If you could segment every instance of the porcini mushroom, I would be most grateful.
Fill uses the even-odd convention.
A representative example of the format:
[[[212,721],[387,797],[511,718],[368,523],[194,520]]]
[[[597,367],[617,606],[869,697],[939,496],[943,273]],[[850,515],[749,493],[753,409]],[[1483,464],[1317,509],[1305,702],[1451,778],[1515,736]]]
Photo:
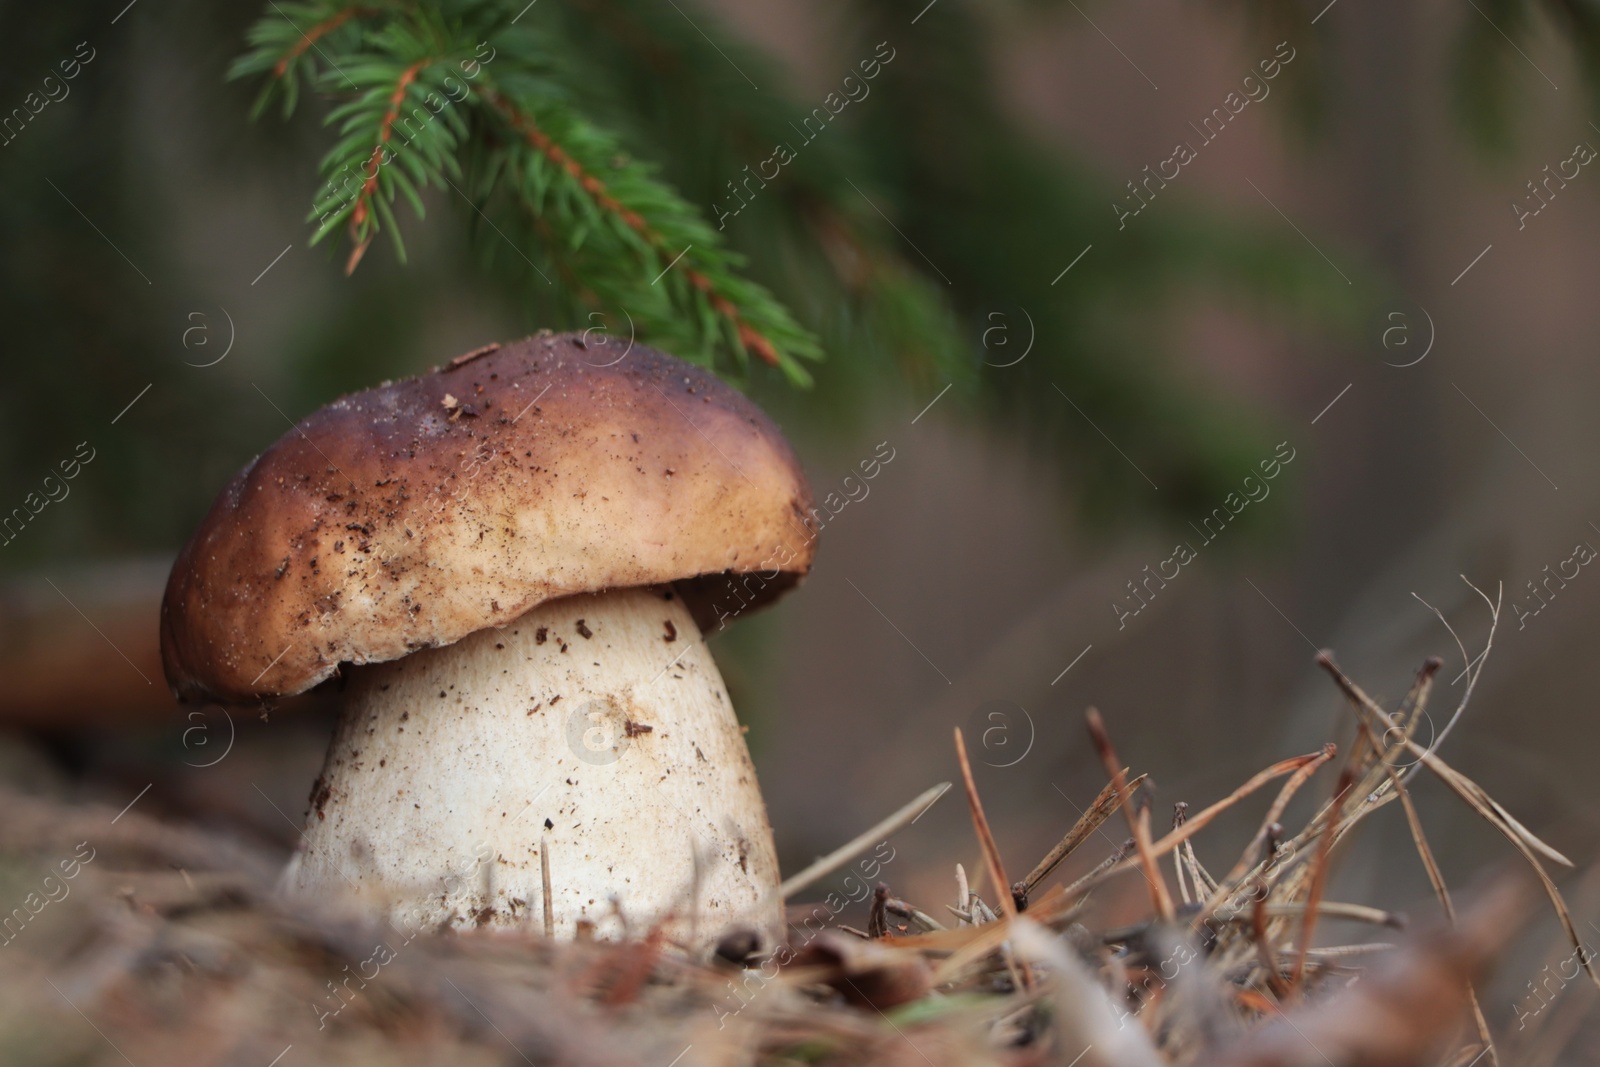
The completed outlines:
[[[754,404],[704,371],[644,346],[586,345],[579,335],[543,335],[470,353],[431,373],[342,398],[306,418],[229,482],[173,567],[163,604],[161,643],[166,676],[181,699],[249,702],[302,692],[339,674],[345,707],[311,800],[300,850],[284,879],[291,893],[351,892],[379,912],[424,926],[545,925],[568,937],[584,924],[603,937],[662,920],[674,936],[708,938],[735,922],[772,934],[779,928],[778,873],[771,831],[741,728],[702,634],[779,597],[812,563],[811,492],[784,437]]]

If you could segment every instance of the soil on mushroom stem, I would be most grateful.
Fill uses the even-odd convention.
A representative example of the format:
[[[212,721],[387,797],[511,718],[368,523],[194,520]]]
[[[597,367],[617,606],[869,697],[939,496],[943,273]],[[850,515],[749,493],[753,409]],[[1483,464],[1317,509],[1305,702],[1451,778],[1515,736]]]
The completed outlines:
[[[1348,830],[1394,799],[1404,807],[1427,865],[1432,861],[1400,772],[1417,755],[1408,738],[1428,689],[1422,677],[1390,728],[1366,707],[1355,745],[1284,760],[1212,807],[1191,806],[1177,832],[1151,831],[1136,772],[1104,794],[1053,853],[1026,877],[1019,919],[992,893],[993,877],[972,870],[964,904],[900,900],[888,885],[874,893],[861,931],[829,908],[792,908],[788,950],[735,963],[750,945],[730,937],[719,959],[691,960],[649,929],[622,943],[549,942],[530,931],[445,933],[380,926],[332,908],[282,905],[272,892],[280,861],[236,839],[107,808],[0,792],[0,885],[11,895],[0,914],[0,1061],[9,1064],[292,1064],[526,1063],[973,1064],[1269,1064],[1305,1063],[1308,1040],[1329,1063],[1464,1064],[1483,1052],[1472,988],[1532,908],[1529,895],[1504,883],[1456,902],[1456,924],[1397,936],[1381,900],[1364,906],[1324,899],[1327,826]],[[1203,833],[1216,811],[1255,800],[1264,832],[1239,842],[1236,869],[1208,871],[1178,837]],[[1101,929],[1096,904],[1133,895],[1161,909],[1157,880],[1171,899],[1176,921]],[[1307,913],[1376,921],[1373,936],[1348,947],[1307,940]],[[1298,832],[1274,826],[1278,803],[1303,787],[1316,812]],[[970,806],[981,838],[988,834],[975,792]],[[1137,846],[1108,851],[1131,828]],[[1368,950],[1361,945],[1396,939],[1398,948]]]

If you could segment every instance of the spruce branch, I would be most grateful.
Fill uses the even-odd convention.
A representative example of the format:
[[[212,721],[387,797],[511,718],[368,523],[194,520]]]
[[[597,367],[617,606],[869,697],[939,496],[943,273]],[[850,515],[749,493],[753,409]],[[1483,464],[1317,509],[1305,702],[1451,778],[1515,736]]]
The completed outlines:
[[[828,348],[889,354],[906,381],[916,390],[952,383],[974,384],[973,338],[957,322],[950,290],[909,256],[900,236],[865,203],[846,177],[872,173],[878,142],[840,123],[805,144],[777,179],[728,230],[761,235],[747,246],[760,265],[796,279],[826,332]],[[638,0],[568,0],[562,30],[590,63],[606,67],[613,76],[573,84],[585,108],[604,108],[638,124],[637,137],[671,166],[671,181],[697,201],[731,206],[739,202],[729,175],[747,174],[780,143],[795,142],[796,101],[780,92],[748,92],[743,71],[753,73],[763,87],[781,86],[784,77],[741,39],[711,22],[692,25],[670,6]],[[715,128],[719,140],[694,153],[674,152],[675,145],[703,143],[706,126]],[[879,52],[869,42],[861,55]]]
[[[621,202],[609,192],[607,186],[539,127],[529,115],[520,110],[499,93],[488,90],[484,93],[488,101],[527,142],[576,183],[600,211],[609,213],[636,235],[660,262],[663,275],[696,246],[693,241],[676,253],[663,233],[652,225],[643,214]],[[705,270],[685,265],[683,272],[691,287],[733,328],[740,349],[752,351],[767,365],[782,368],[793,377],[806,375],[802,367],[785,359],[773,342],[741,314],[740,310],[724,293],[708,271],[717,271],[717,266],[709,264]],[[704,246],[715,247],[715,238],[706,226],[697,235]],[[687,219],[680,221],[693,228]]]
[[[280,87],[283,93],[283,116],[286,120],[297,107],[301,83],[313,84],[321,71],[306,54],[314,49],[322,59],[326,56],[318,42],[330,37],[355,18],[373,13],[376,8],[360,4],[342,6],[318,1],[278,3],[274,0],[271,10],[253,25],[246,38],[254,49],[235,60],[228,73],[231,80],[270,72],[271,77],[265,83],[252,108],[252,117],[258,117]],[[328,41],[329,45],[337,48],[336,42]]]
[[[320,167],[326,186],[313,203],[313,245],[343,231],[351,243],[346,272],[354,271],[379,232],[387,229],[403,262],[406,253],[392,205],[402,196],[422,218],[424,188],[454,189],[528,262],[523,244],[538,247],[557,269],[565,299],[625,313],[643,337],[717,370],[728,360],[743,374],[751,354],[801,386],[812,381],[801,361],[822,358],[820,344],[767,289],[741,275],[744,260],[650,165],[627,157],[618,138],[578,111],[557,76],[556,43],[530,30],[511,27],[507,4],[462,0],[432,9],[308,3],[275,7],[250,32],[252,51],[234,64],[233,76],[267,75],[258,111],[281,86],[286,114],[294,111],[300,80],[336,103],[324,119],[339,135]]]
[[[389,98],[387,110],[380,123],[376,145],[366,164],[368,176],[361,186],[350,213],[350,226],[355,244],[346,265],[346,275],[353,273],[377,231],[375,227],[363,229],[371,216],[371,206],[374,195],[378,192],[380,169],[384,162],[385,147],[390,141],[395,123],[410,86],[415,82],[419,71],[431,64],[431,60],[416,60],[401,73]]]
[[[274,77],[281,78],[286,75],[289,65],[297,59],[308,49],[313,47],[318,39],[325,36],[354,17],[372,13],[373,8],[358,5],[349,7],[319,22],[301,34],[301,39],[274,65],[273,72]]]

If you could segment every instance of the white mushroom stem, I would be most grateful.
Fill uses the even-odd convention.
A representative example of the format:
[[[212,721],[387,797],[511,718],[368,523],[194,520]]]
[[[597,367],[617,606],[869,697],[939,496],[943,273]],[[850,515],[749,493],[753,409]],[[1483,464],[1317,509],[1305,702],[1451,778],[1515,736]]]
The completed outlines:
[[[572,937],[587,923],[599,937],[636,936],[663,919],[669,936],[702,945],[732,925],[747,924],[771,938],[781,927],[777,863],[769,824],[743,734],[716,666],[682,599],[660,589],[632,589],[550,601],[500,629],[486,629],[452,645],[352,671],[344,710],[314,794],[301,850],[285,877],[291,892],[353,895],[385,917],[428,928],[492,925],[542,930],[548,922],[558,937]],[[547,921],[540,861],[548,858],[553,905]]]

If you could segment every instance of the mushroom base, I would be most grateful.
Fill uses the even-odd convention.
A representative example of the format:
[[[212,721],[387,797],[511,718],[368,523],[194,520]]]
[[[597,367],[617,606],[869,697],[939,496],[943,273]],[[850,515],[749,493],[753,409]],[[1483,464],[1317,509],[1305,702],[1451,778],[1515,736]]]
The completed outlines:
[[[664,589],[632,589],[549,601],[502,628],[484,630],[450,646],[351,671],[345,709],[312,796],[302,847],[284,878],[290,893],[351,894],[386,918],[425,928],[503,926],[573,936],[584,926],[602,938],[638,935],[659,921],[675,939],[703,945],[732,925],[749,926],[771,941],[781,930],[778,869],[770,827],[743,735],[718,670],[682,600]]]

